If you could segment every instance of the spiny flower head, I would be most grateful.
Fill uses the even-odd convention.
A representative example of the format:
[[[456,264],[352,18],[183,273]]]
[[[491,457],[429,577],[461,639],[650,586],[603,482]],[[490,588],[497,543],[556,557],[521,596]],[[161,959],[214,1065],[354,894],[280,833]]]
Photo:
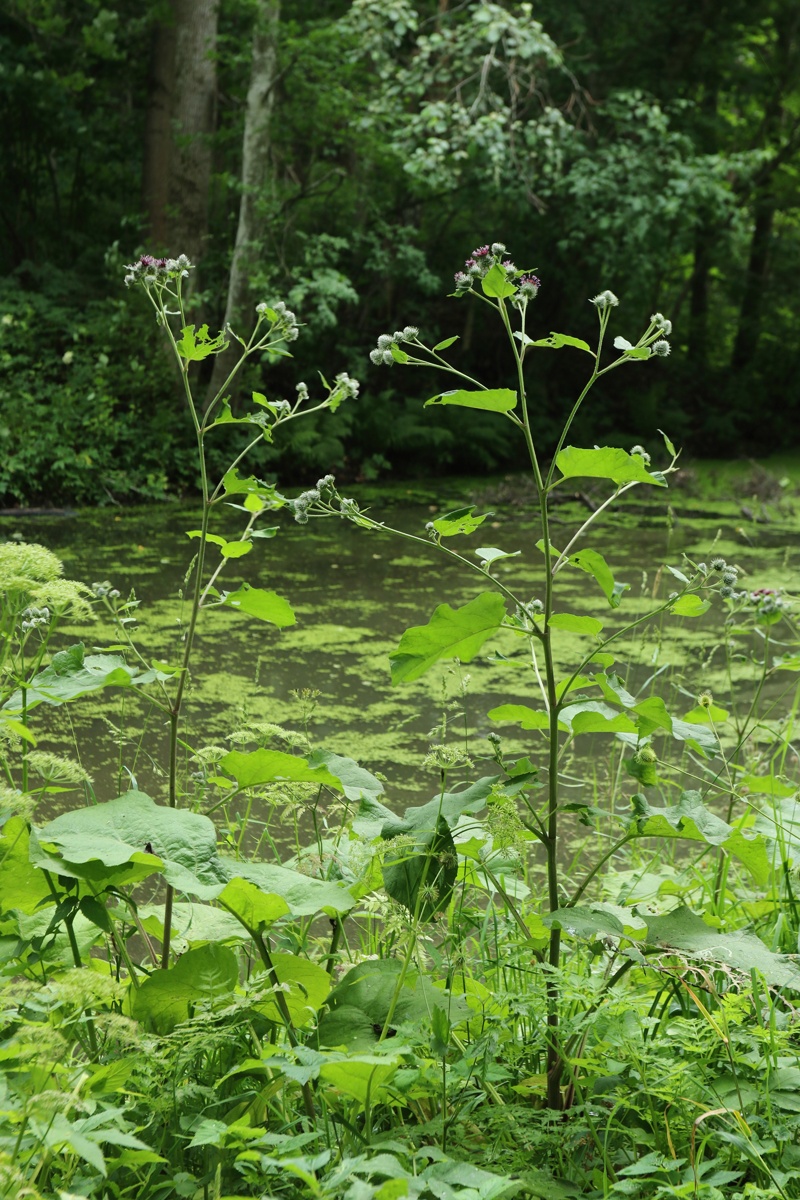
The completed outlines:
[[[182,254],[175,258],[158,258],[149,254],[143,254],[134,263],[126,265],[125,285],[129,287],[134,284],[141,283],[146,287],[188,277],[189,271],[193,269],[193,265],[186,255]]]

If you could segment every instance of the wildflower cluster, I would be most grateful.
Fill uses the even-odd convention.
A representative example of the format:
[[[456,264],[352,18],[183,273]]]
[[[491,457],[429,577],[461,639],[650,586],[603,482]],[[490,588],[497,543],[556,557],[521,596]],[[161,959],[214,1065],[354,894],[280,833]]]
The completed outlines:
[[[280,334],[285,341],[289,342],[297,340],[299,333],[299,323],[295,314],[282,300],[270,305],[263,301],[256,306],[256,312],[260,318],[266,317]]]
[[[401,343],[415,343],[419,335],[419,328],[410,325],[392,334],[383,334],[379,336],[376,347],[369,353],[370,360],[376,365],[393,365],[396,360],[393,350],[398,351]]]
[[[738,600],[744,598],[746,593],[737,593],[735,589],[738,579],[738,568],[727,563],[725,559],[720,556],[716,556],[710,560],[710,572],[720,575],[720,583],[719,594],[724,599]],[[704,568],[705,564],[699,564]]]
[[[345,400],[356,399],[360,390],[360,382],[346,372],[341,372],[336,375],[328,402],[328,406],[333,413]],[[298,397],[300,394],[300,386],[298,386]]]
[[[97,598],[114,600],[120,598],[120,593],[118,589],[112,587],[111,582],[107,580],[103,582],[94,582],[91,586],[91,590]]]
[[[154,285],[160,285],[187,277],[194,266],[184,253],[175,258],[157,258],[149,254],[144,254],[134,263],[125,265],[126,273],[124,283],[129,287],[135,284],[139,283],[148,288]]]
[[[600,313],[612,307],[617,307],[619,304],[619,300],[615,294],[607,289],[590,299],[590,303],[594,304]]]
[[[45,626],[49,624],[51,616],[50,610],[47,606],[41,607],[29,606],[22,613],[21,628],[23,632],[28,632],[40,626]]]
[[[363,514],[357,502],[353,499],[340,496],[336,488],[333,475],[328,474],[317,481],[315,486],[294,499],[289,499],[285,502],[299,524],[306,524],[311,516],[338,516],[351,520],[364,527],[377,528],[377,524]]]
[[[486,276],[493,267],[499,264],[504,270],[509,281],[513,283],[518,273],[515,264],[509,259],[505,257],[507,253],[506,246],[501,241],[481,246],[474,250],[465,262],[463,271],[457,272],[454,277],[457,297],[473,289],[474,283]],[[536,291],[540,283],[536,279]]]

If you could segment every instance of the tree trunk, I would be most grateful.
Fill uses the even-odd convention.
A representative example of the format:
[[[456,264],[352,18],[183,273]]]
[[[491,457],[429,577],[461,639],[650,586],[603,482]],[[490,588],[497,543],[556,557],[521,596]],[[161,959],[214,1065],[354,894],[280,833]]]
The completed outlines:
[[[688,350],[688,357],[694,367],[702,371],[707,367],[709,299],[709,282],[711,262],[710,245],[712,230],[703,223],[695,228],[693,265],[690,288],[690,304]]]
[[[229,324],[241,335],[249,332],[245,327],[249,322],[248,307],[255,298],[251,293],[250,274],[253,261],[262,251],[271,142],[271,122],[275,99],[275,87],[277,75],[277,50],[280,15],[280,0],[258,0],[253,36],[251,74],[247,97],[242,147],[241,192],[238,223],[231,265],[223,328]],[[209,393],[213,398],[231,368],[234,356],[231,350],[215,358]]]
[[[167,217],[172,146],[172,133],[171,120],[173,97],[173,78],[175,58],[176,32],[174,21],[158,23],[152,37],[143,163],[143,197],[150,243],[149,250],[158,252],[167,248]]]
[[[741,370],[747,366],[756,352],[760,336],[760,322],[764,289],[766,285],[769,262],[769,251],[776,205],[770,196],[765,196],[758,201],[736,337],[733,349],[731,364],[734,370]]]
[[[216,49],[219,0],[172,0],[175,19],[174,79],[172,113],[172,156],[169,183],[169,201],[167,219],[168,247],[170,255],[187,254],[194,263],[202,257],[208,232],[208,204],[212,159],[210,138],[214,128],[216,92]]]

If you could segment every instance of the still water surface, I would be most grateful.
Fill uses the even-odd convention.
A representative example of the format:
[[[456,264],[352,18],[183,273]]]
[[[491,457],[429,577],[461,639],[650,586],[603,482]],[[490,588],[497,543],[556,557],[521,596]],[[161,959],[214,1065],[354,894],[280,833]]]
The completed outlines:
[[[436,667],[417,683],[391,688],[388,656],[407,627],[425,623],[439,602],[459,606],[493,584],[428,547],[333,520],[299,526],[287,518],[275,540],[258,541],[252,554],[229,565],[226,588],[243,579],[287,597],[297,613],[297,625],[282,631],[223,609],[202,615],[186,706],[185,741],[194,750],[210,743],[229,747],[228,735],[253,720],[299,729],[303,708],[295,693],[306,688],[319,693],[309,730],[315,745],[348,755],[387,777],[387,803],[396,810],[431,798],[437,778],[420,767],[433,737],[438,741],[445,697],[451,743],[466,738],[474,758],[487,753],[488,709],[505,702],[539,705],[529,670],[492,657],[516,653],[521,644],[507,633],[488,643],[475,661],[464,668]],[[558,610],[598,616],[606,622],[605,635],[642,612],[653,592],[664,597],[673,587],[657,575],[664,563],[680,566],[684,551],[697,560],[717,551],[740,565],[750,586],[797,586],[800,575],[800,533],[793,513],[786,509],[763,524],[743,520],[738,503],[699,504],[677,495],[668,504],[662,495],[597,522],[586,544],[602,550],[616,577],[631,585],[621,609],[612,612],[591,577],[575,569],[560,573]],[[0,536],[40,542],[62,556],[68,576],[88,582],[108,580],[125,595],[133,588],[140,603],[137,637],[146,657],[177,662],[188,606],[180,600],[193,551],[184,531],[198,527],[197,515],[178,506],[43,516],[13,516],[0,519]],[[37,710],[35,725],[42,746],[65,748],[76,742],[100,800],[127,789],[130,776],[155,799],[166,799],[166,730],[162,713],[148,712],[129,692],[108,690],[100,701],[91,696],[64,709]],[[616,645],[620,672],[638,689],[660,669],[681,714],[693,706],[693,696],[708,684],[723,698],[722,654],[715,650],[723,622],[719,604],[701,620],[663,620]],[[522,554],[499,564],[496,575],[526,600],[543,593],[536,524],[524,508],[505,501],[481,505],[495,511],[475,535],[450,541],[468,558],[474,547],[490,545]],[[439,496],[373,503],[372,515],[398,528],[423,535],[426,522],[467,500],[467,488],[445,483]],[[564,770],[571,779],[589,774],[589,787],[597,788],[614,768],[608,756],[609,738],[582,737]],[[587,516],[586,506],[578,502],[558,509],[551,538],[559,546]],[[541,734],[503,727],[507,750],[541,758]],[[71,632],[91,650],[107,648],[116,638],[101,624]],[[587,651],[587,640],[564,634],[560,652],[565,668]]]

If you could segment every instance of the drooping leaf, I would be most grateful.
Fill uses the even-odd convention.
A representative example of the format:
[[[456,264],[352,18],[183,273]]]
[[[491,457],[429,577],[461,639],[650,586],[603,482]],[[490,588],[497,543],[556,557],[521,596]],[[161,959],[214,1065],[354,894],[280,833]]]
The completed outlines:
[[[528,706],[519,704],[505,704],[488,711],[488,718],[498,723],[519,724],[524,730],[549,729],[549,717],[546,711],[532,709]],[[562,731],[567,732],[569,727],[560,721],[558,728]]]
[[[218,867],[215,825],[206,817],[189,811],[158,805],[147,795],[138,791],[131,791],[111,801],[64,813],[37,831],[40,852],[61,861],[60,870],[65,874],[97,881],[107,876],[119,884],[121,876],[130,881],[133,874],[140,879],[157,872],[178,890],[209,899],[225,885]],[[124,870],[130,866],[139,870]]]
[[[248,932],[257,934],[270,927],[277,920],[290,912],[289,903],[277,892],[265,891],[245,878],[238,877],[231,880],[219,894],[219,902],[227,912],[234,916]]]
[[[459,389],[455,389],[435,395],[425,402],[425,407],[433,405],[446,405],[463,407],[493,412],[509,412],[517,405],[517,392],[507,389],[487,389],[474,391]]]
[[[720,932],[707,925],[700,916],[685,907],[681,907],[661,917],[648,917],[647,943],[664,946],[702,955],[704,961],[712,960],[725,964],[749,976],[752,969],[757,970],[771,986],[789,986],[797,990],[800,985],[800,969],[789,958],[771,952],[757,936],[743,932]]]
[[[443,340],[438,343],[432,348],[434,352],[437,352],[448,348],[455,343],[459,339],[459,335],[454,335]]]
[[[481,560],[484,567],[489,568],[498,560],[521,556],[521,551],[507,552],[495,547],[482,547],[474,550],[474,554]]]
[[[22,692],[18,689],[2,707],[7,713],[16,714],[42,703],[56,706],[109,686],[140,686],[170,676],[154,668],[143,671],[128,665],[121,656],[114,654],[85,655],[84,644],[78,644],[55,654],[49,666],[36,674],[26,688],[24,705]]]
[[[539,347],[558,349],[565,347],[578,348],[588,353],[593,357],[595,357],[594,353],[588,343],[581,339],[575,337],[554,332],[551,332],[550,336],[544,339],[534,340],[526,339],[524,344]]]
[[[486,591],[456,610],[445,603],[437,607],[427,625],[410,628],[404,633],[396,650],[390,654],[393,685],[417,679],[439,660],[457,658],[469,663],[484,644],[501,626],[505,615],[504,598],[498,593]]]
[[[203,903],[175,902],[172,908],[172,941],[184,940],[192,947],[209,942],[233,945],[248,941],[250,935],[239,920],[222,908]],[[165,906],[161,904],[139,905],[138,914],[145,932],[163,942]]]
[[[327,786],[344,793],[348,799],[357,800],[363,795],[380,795],[384,787],[378,779],[351,759],[323,750],[318,750],[306,757],[275,751],[262,749],[249,753],[231,751],[220,760],[220,766],[234,776],[240,789],[280,781],[304,782]]]
[[[770,875],[770,864],[764,837],[753,831],[746,832],[733,827],[706,807],[699,791],[684,791],[675,805],[661,807],[651,806],[644,796],[638,795],[632,798],[634,809],[633,826],[639,836],[677,838],[723,847],[725,851],[743,862],[759,884],[765,884]]]
[[[240,612],[267,622],[282,629],[296,624],[296,616],[289,602],[275,592],[253,587],[244,582],[236,591],[223,594],[222,603]]]
[[[599,552],[591,549],[583,549],[569,556],[569,563],[591,575],[596,579],[612,608],[619,607],[623,592],[629,589],[630,585],[616,582],[613,575],[604,558]]]
[[[189,1018],[197,1002],[212,1004],[225,1002],[231,995],[238,981],[238,962],[235,953],[228,947],[210,944],[189,951],[182,955],[174,966],[167,970],[156,970],[143,981],[137,989],[132,988],[129,997],[130,1014],[134,1019],[143,1022],[160,1034],[168,1033],[179,1023]]]
[[[433,527],[440,537],[448,537],[461,534],[470,534],[482,524],[491,514],[474,515],[475,504],[470,506],[455,510],[432,522]]]
[[[424,805],[407,808],[400,819],[389,813],[380,830],[381,837],[389,842],[398,837],[401,845],[397,852],[388,851],[384,857],[383,870],[384,887],[389,895],[423,920],[428,920],[448,905],[457,876],[457,856],[451,830],[465,813],[476,813],[485,807],[487,797],[500,777],[491,775],[458,792],[445,793]]]
[[[241,920],[245,909],[240,906],[252,903],[253,909],[247,908],[248,920],[252,916],[265,923],[278,919],[269,915],[269,911],[280,906],[274,900],[281,900],[292,917],[310,916],[323,911],[333,915],[348,912],[356,903],[349,890],[339,883],[312,877],[295,870],[269,863],[241,861],[219,856],[219,872],[229,881],[246,881],[258,888],[266,903],[265,907],[260,906],[253,893],[237,887],[228,892],[228,882],[216,892],[222,902]],[[235,910],[232,896],[239,908]]]
[[[631,482],[639,482],[657,486],[667,486],[664,477],[648,471],[641,455],[632,455],[620,448],[608,447],[592,449],[583,449],[571,446],[565,448],[557,455],[556,464],[564,478],[574,478],[587,477],[608,479],[619,485]]]
[[[615,733],[619,732],[636,733],[638,728],[631,717],[603,701],[581,701],[564,707],[559,716],[575,735],[582,733]]]

